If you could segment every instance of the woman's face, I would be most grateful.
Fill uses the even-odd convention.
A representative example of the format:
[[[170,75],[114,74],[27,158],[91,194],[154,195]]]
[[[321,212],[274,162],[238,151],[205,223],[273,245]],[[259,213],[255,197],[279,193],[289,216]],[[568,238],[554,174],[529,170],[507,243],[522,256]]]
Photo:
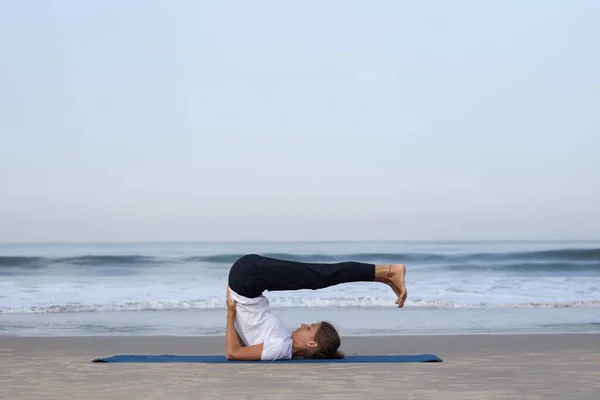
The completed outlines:
[[[319,323],[314,323],[309,325],[303,324],[292,333],[292,339],[296,342],[302,344],[307,344],[309,345],[313,343],[316,345],[315,339],[315,335],[321,324]]]

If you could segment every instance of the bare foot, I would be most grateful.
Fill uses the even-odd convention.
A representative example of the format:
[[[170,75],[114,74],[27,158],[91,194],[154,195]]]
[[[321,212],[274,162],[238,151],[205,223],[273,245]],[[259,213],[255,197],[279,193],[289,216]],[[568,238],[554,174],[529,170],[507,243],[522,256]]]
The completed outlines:
[[[392,264],[389,278],[386,283],[393,289],[395,293],[398,297],[395,302],[399,308],[403,307],[404,303],[407,298],[407,291],[405,281],[406,268],[404,264]]]

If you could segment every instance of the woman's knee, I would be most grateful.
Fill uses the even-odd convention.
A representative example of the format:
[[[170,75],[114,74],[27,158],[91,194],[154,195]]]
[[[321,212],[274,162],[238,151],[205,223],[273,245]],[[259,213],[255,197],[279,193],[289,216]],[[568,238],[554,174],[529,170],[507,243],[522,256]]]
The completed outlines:
[[[230,270],[228,280],[230,288],[235,292],[246,297],[256,297],[263,291],[257,287],[259,280],[259,273],[257,270],[257,255],[253,254],[248,254],[241,257],[234,262]]]

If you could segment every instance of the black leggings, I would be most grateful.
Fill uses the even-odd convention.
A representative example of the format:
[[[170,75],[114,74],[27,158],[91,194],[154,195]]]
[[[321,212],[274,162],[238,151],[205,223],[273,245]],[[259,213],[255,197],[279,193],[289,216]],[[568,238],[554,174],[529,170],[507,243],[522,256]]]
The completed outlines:
[[[248,254],[237,260],[231,268],[229,275],[229,287],[238,294],[251,299],[260,296],[265,290],[274,291],[308,289],[315,290],[343,283],[366,281],[372,282],[375,277],[375,265],[357,262],[319,263],[308,263],[284,260],[252,254]]]

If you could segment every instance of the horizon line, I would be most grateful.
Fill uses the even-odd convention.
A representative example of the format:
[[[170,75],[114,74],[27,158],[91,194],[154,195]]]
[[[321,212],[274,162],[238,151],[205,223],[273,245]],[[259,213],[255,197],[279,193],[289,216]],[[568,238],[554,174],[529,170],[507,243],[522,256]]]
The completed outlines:
[[[518,238],[514,239],[358,239],[300,240],[267,239],[257,240],[243,239],[233,240],[130,240],[119,240],[115,241],[105,240],[57,241],[0,241],[0,245],[50,245],[73,244],[219,244],[246,243],[250,244],[255,243],[362,243],[381,243],[388,242],[421,243],[431,243],[436,242],[453,243],[478,242],[482,243],[487,242],[522,242],[584,242],[600,242],[600,238],[592,239],[579,239],[575,238],[569,239],[530,239],[521,239]]]

